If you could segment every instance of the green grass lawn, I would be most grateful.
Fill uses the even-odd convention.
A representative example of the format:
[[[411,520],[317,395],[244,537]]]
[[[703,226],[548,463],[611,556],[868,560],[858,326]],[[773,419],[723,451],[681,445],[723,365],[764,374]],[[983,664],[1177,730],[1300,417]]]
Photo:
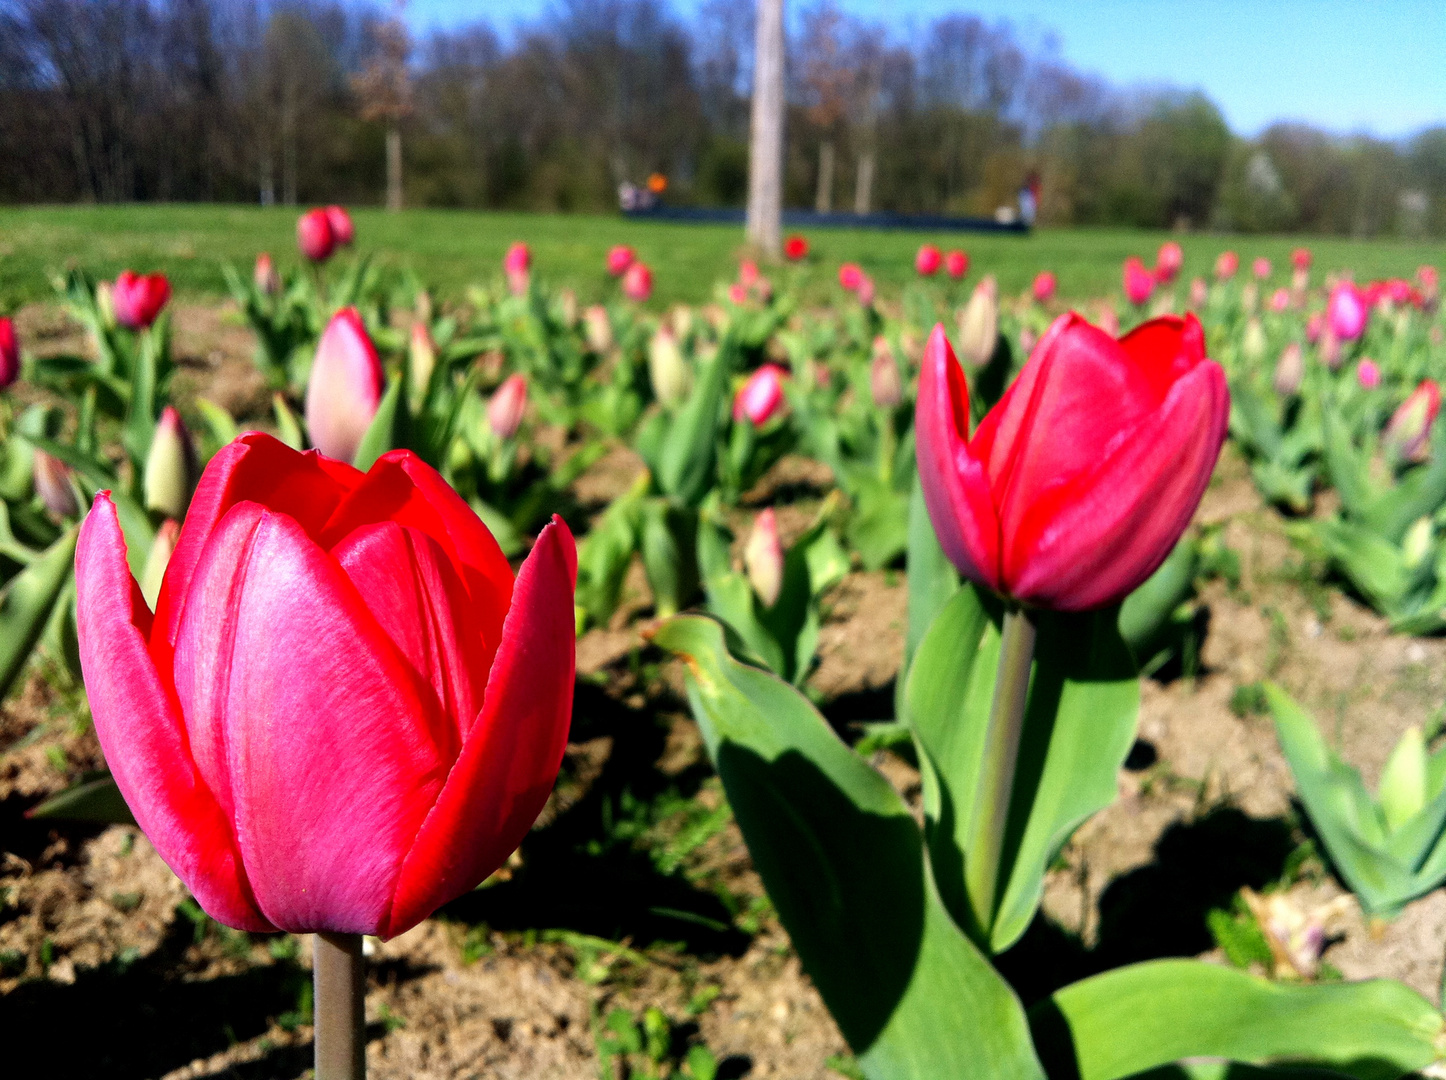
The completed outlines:
[[[411,210],[396,214],[363,208],[355,211],[358,250],[376,253],[387,265],[413,268],[444,297],[460,295],[466,285],[495,276],[506,246],[517,239],[530,243],[536,268],[548,281],[572,286],[584,300],[600,297],[611,285],[602,270],[604,253],[612,244],[630,243],[655,270],[655,303],[707,298],[715,282],[732,277],[743,247],[740,227],[633,222],[619,217]],[[295,261],[295,209],[183,204],[155,205],[0,208],[0,306],[51,296],[50,275],[74,263],[106,277],[126,268],[165,271],[182,294],[204,297],[225,291],[219,263],[229,260],[244,268],[263,249],[286,263]],[[783,275],[798,274],[806,297],[819,301],[838,294],[833,277],[841,261],[859,261],[887,294],[913,278],[914,251],[926,240],[968,251],[973,263],[969,281],[993,272],[1006,292],[1024,289],[1039,270],[1054,269],[1066,299],[1119,294],[1121,260],[1134,253],[1150,261],[1166,234],[1124,230],[1043,230],[1031,236],[830,229],[806,230],[814,252],[807,267],[778,271]],[[1314,250],[1317,270],[1350,269],[1359,279],[1411,274],[1421,262],[1442,262],[1442,245],[1391,240],[1200,235],[1180,237],[1185,253],[1184,277],[1209,273],[1217,253],[1231,247],[1242,256],[1242,271],[1257,254],[1273,259],[1280,284],[1289,276],[1288,253],[1302,242]]]

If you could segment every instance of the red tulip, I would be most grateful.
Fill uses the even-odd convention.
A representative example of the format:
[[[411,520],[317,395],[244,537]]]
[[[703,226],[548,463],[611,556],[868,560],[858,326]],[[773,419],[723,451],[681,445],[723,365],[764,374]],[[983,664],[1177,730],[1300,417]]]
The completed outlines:
[[[1327,307],[1327,320],[1331,331],[1338,340],[1347,341],[1356,339],[1364,332],[1369,316],[1369,305],[1365,294],[1351,282],[1342,282],[1331,291]]]
[[[487,528],[436,472],[406,450],[387,453],[366,474],[313,453],[299,454],[264,434],[248,433],[218,452],[203,476],[161,586],[154,617],[130,575],[115,506],[103,491],[82,528],[76,559],[78,629],[82,666],[97,733],[117,784],[150,841],[213,918],[242,930],[397,935],[479,883],[516,848],[545,802],[566,744],[574,679],[575,545],[559,518],[543,530],[516,581]]]
[[[1269,278],[1272,272],[1272,266],[1271,261],[1263,257],[1257,257],[1253,262],[1252,267],[1252,271],[1255,277],[1262,281]]]
[[[1033,284],[1033,295],[1036,301],[1042,304],[1047,304],[1054,296],[1057,290],[1057,277],[1052,271],[1042,271],[1035,278]]]
[[[1380,384],[1382,376],[1381,370],[1378,364],[1368,357],[1362,359],[1357,365],[1356,373],[1358,382],[1363,389],[1370,390],[1377,388]]]
[[[1382,441],[1388,455],[1398,461],[1419,462],[1426,460],[1429,455],[1431,430],[1441,406],[1441,390],[1435,381],[1428,379],[1422,381],[1412,393],[1397,409],[1384,431]]]
[[[858,264],[850,262],[841,265],[838,272],[838,280],[841,287],[846,290],[852,292],[858,289],[863,279],[863,273]]]
[[[527,399],[527,381],[523,374],[514,374],[504,381],[494,393],[487,406],[487,414],[489,425],[494,435],[501,441],[509,440],[515,435],[522,421]]]
[[[10,386],[18,379],[20,371],[20,360],[19,347],[12,320],[7,317],[0,319],[0,390]]]
[[[355,234],[354,224],[348,212],[342,207],[338,205],[332,205],[325,208],[325,212],[331,231],[334,246],[350,246],[353,242]]]
[[[1183,265],[1183,252],[1180,245],[1172,240],[1162,245],[1157,254],[1155,274],[1159,282],[1167,284],[1174,280]]]
[[[1127,299],[1138,307],[1148,301],[1155,287],[1155,278],[1145,267],[1142,261],[1134,255],[1125,260],[1123,271],[1123,286]]]
[[[636,258],[636,254],[631,247],[624,245],[616,245],[610,249],[606,257],[606,265],[607,273],[613,277],[619,277],[632,265]]]
[[[356,308],[345,308],[332,317],[319,341],[309,377],[305,405],[305,417],[312,444],[328,457],[345,462],[351,461],[379,406],[384,380],[380,359]]]
[[[1300,271],[1308,271],[1312,264],[1312,254],[1309,249],[1302,247],[1293,250],[1291,254],[1291,260],[1293,268]]]
[[[1194,315],[1153,319],[1117,341],[1072,312],[1055,320],[1017,378],[970,438],[968,386],[941,327],[936,327],[925,351],[916,410],[918,463],[926,504],[943,549],[964,576],[1024,604],[1069,611],[1090,609],[1120,600],[1156,570],[1185,529],[1207,484],[1226,433],[1230,402],[1222,369],[1204,356],[1204,333]]]
[[[809,250],[809,243],[805,237],[796,234],[788,237],[784,244],[784,256],[790,261],[799,261],[807,257]]]
[[[323,262],[330,258],[336,248],[336,240],[329,217],[325,209],[312,209],[299,217],[297,224],[297,232],[298,244],[303,256],[313,263]]]
[[[169,299],[171,289],[167,278],[162,274],[139,275],[127,269],[118,276],[112,289],[112,302],[116,320],[119,325],[135,331],[151,326]]]
[[[651,295],[653,284],[652,273],[649,267],[640,260],[629,267],[622,280],[622,290],[627,299],[640,303],[647,301]]]
[[[962,250],[951,250],[944,255],[944,263],[945,271],[952,280],[959,280],[967,275],[970,264],[969,256]]]
[[[735,422],[739,422],[746,418],[755,426],[761,426],[778,413],[784,403],[783,382],[787,372],[775,364],[765,364],[756,370],[748,379],[735,397],[732,414]]]
[[[265,295],[273,295],[279,291],[281,286],[279,277],[269,253],[262,252],[257,256],[254,267],[253,279],[256,290]]]
[[[1218,280],[1225,281],[1233,278],[1238,269],[1239,263],[1239,256],[1234,251],[1225,251],[1218,256],[1215,265],[1215,274]]]
[[[923,276],[932,276],[939,270],[943,258],[941,250],[934,244],[925,244],[920,247],[916,255],[915,265],[917,273]]]

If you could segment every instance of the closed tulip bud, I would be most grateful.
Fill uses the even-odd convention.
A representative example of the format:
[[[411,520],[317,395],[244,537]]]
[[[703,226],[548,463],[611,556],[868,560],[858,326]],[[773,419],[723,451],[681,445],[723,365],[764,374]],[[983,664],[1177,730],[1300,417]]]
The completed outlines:
[[[792,262],[800,261],[806,258],[809,252],[809,243],[805,237],[796,234],[788,237],[784,244],[784,252],[785,258]]]
[[[1309,249],[1302,247],[1293,250],[1291,254],[1291,259],[1292,265],[1295,270],[1308,272],[1312,264],[1312,254]]]
[[[1156,284],[1154,276],[1146,269],[1142,261],[1136,255],[1125,259],[1122,276],[1125,295],[1130,302],[1138,307],[1144,305],[1153,293]]]
[[[1422,516],[1413,523],[1401,541],[1402,560],[1408,570],[1412,570],[1420,566],[1429,554],[1433,535],[1433,524],[1430,516]]]
[[[1344,359],[1344,353],[1341,341],[1328,326],[1321,335],[1319,346],[1322,361],[1330,370],[1335,371],[1340,367]]]
[[[1057,277],[1052,271],[1043,271],[1036,276],[1032,284],[1033,297],[1039,304],[1047,304],[1054,296],[1057,290]]]
[[[1232,279],[1238,270],[1239,258],[1234,251],[1226,251],[1219,255],[1215,263],[1215,274],[1218,281],[1227,281]]]
[[[95,287],[95,304],[101,325],[108,329],[113,329],[116,325],[115,309],[113,299],[113,288],[110,281],[99,281]]]
[[[166,405],[156,426],[144,467],[143,486],[146,509],[160,512],[167,517],[180,519],[184,516],[195,482],[197,469],[195,448],[191,437],[174,407]]]
[[[383,372],[377,352],[356,309],[347,307],[332,317],[318,344],[309,379],[305,403],[305,416],[312,444],[326,456],[345,462],[351,462],[378,408],[383,390]]]
[[[1095,325],[1111,337],[1119,337],[1119,319],[1114,307],[1107,303],[1101,305]]]
[[[973,368],[979,368],[988,362],[996,349],[998,337],[998,314],[997,285],[993,275],[988,275],[977,284],[967,304],[958,317],[960,350],[965,362]]]
[[[297,236],[299,249],[305,258],[314,263],[321,263],[330,258],[337,246],[329,217],[325,209],[318,208],[309,211],[299,217],[297,224]]]
[[[622,290],[625,297],[630,300],[639,303],[646,302],[651,296],[653,285],[653,279],[651,269],[644,263],[638,260],[630,266],[624,275],[622,281]]]
[[[1155,275],[1158,281],[1164,284],[1170,283],[1178,274],[1183,265],[1183,252],[1181,246],[1173,241],[1168,241],[1160,247],[1157,256]]]
[[[148,608],[154,609],[162,587],[165,573],[176,545],[180,530],[180,522],[168,518],[159,527],[153,541],[139,582],[142,596]]]
[[[613,277],[618,277],[625,273],[636,259],[636,253],[632,248],[626,245],[615,245],[608,252],[606,258],[606,269],[608,274]]]
[[[648,355],[649,375],[655,398],[668,409],[674,408],[687,397],[691,382],[690,371],[683,357],[675,334],[668,326],[662,326],[654,333],[649,343]]]
[[[265,295],[273,295],[279,292],[281,286],[279,277],[269,253],[262,252],[258,255],[255,262],[253,278],[256,290]]]
[[[692,329],[695,319],[693,311],[687,304],[679,304],[674,306],[670,314],[670,325],[675,335],[681,340],[687,338]]]
[[[871,276],[863,275],[856,291],[856,295],[861,305],[868,307],[873,304],[875,297],[875,284]]]
[[[1334,336],[1342,341],[1351,341],[1361,336],[1365,329],[1369,316],[1369,307],[1363,294],[1352,282],[1342,282],[1331,291],[1327,307],[1327,320]]]
[[[746,419],[755,426],[762,426],[780,412],[784,404],[783,381],[786,374],[780,366],[769,363],[760,367],[748,378],[735,397],[732,413],[735,423]]]
[[[729,285],[728,290],[728,298],[731,303],[738,306],[744,305],[748,299],[748,292],[745,286],[737,281]]]
[[[838,272],[838,280],[841,287],[847,291],[853,292],[858,289],[863,279],[863,272],[858,264],[850,262],[841,265]]]
[[[578,318],[578,300],[575,292],[569,288],[564,288],[558,293],[558,313],[564,326],[570,329],[575,328]]]
[[[348,212],[342,207],[338,205],[332,205],[325,208],[325,212],[331,231],[334,246],[351,246],[354,240],[355,232],[354,224]]]
[[[941,250],[934,244],[925,244],[920,247],[916,255],[915,264],[916,272],[922,276],[932,276],[938,272],[942,263],[943,257]]]
[[[1190,305],[1192,309],[1198,311],[1203,310],[1208,301],[1209,293],[1209,287],[1204,278],[1198,276],[1192,279],[1190,286]]]
[[[738,279],[738,283],[746,289],[752,288],[760,278],[760,273],[757,263],[751,259],[745,259],[740,263]]]
[[[902,381],[898,365],[892,350],[884,337],[880,336],[875,338],[873,345],[873,355],[870,368],[870,391],[875,404],[881,408],[890,409],[897,407],[903,399]]]
[[[1272,293],[1269,303],[1270,310],[1275,313],[1283,313],[1288,310],[1291,300],[1289,291],[1284,288],[1279,288]]]
[[[783,582],[785,557],[779,536],[774,510],[770,507],[758,513],[744,551],[744,564],[750,584],[765,608],[773,608],[781,592]]]
[[[1309,284],[1309,271],[1305,269],[1295,268],[1292,273],[1291,291],[1295,294],[1299,301],[1303,300]]]
[[[1264,281],[1270,277],[1272,272],[1272,265],[1269,259],[1262,257],[1257,257],[1252,264],[1252,271],[1256,279],[1260,281]]]
[[[36,448],[33,452],[33,481],[35,490],[42,503],[50,513],[59,518],[73,518],[79,513],[79,506],[72,481],[72,469],[58,458]]]
[[[1019,339],[1021,354],[1027,357],[1031,353],[1038,342],[1038,335],[1032,327],[1027,326],[1020,329]]]
[[[409,343],[408,355],[410,379],[410,389],[413,402],[420,403],[424,397],[436,367],[437,355],[437,348],[425,322],[418,321],[413,323]]]
[[[1364,358],[1357,363],[1356,374],[1359,385],[1365,390],[1374,390],[1380,385],[1382,374],[1379,365],[1369,358]]]
[[[947,274],[952,280],[959,280],[967,275],[970,264],[969,256],[962,250],[951,250],[944,255],[944,267]]]
[[[504,254],[503,265],[504,272],[510,275],[527,273],[530,269],[531,261],[530,249],[525,242],[513,242]]]
[[[1307,343],[1316,344],[1320,337],[1325,324],[1324,316],[1318,312],[1309,316],[1306,323],[1305,332]]]
[[[1147,322],[1117,341],[1072,313],[1056,319],[1017,378],[970,436],[968,385],[940,326],[931,335],[922,366],[916,416],[918,467],[926,505],[944,553],[967,579],[1024,604],[1065,611],[1087,610],[1117,602],[1138,586],[1161,564],[1187,526],[1208,483],[1227,430],[1229,398],[1223,370],[1205,357],[1203,331],[1194,316],[1169,316]]]
[[[1259,294],[1257,283],[1252,280],[1246,282],[1241,291],[1241,304],[1243,309],[1249,313],[1255,312],[1258,306]]]
[[[521,373],[509,376],[496,390],[488,403],[487,414],[490,429],[497,439],[504,442],[511,439],[516,435],[524,415],[527,398],[527,380]]]
[[[250,432],[222,449],[207,467],[173,553],[152,616],[134,587],[115,506],[103,492],[82,527],[76,555],[77,628],[82,669],[97,735],[117,786],[152,844],[210,916],[237,930],[399,935],[451,899],[469,893],[514,851],[548,798],[567,740],[575,675],[575,546],[559,518],[542,531],[516,578],[489,530],[436,472],[407,450],[385,453],[365,476],[348,465],[293,451],[269,436]]]
[[[1416,277],[1419,288],[1426,305],[1433,305],[1439,296],[1439,271],[1433,265],[1421,265],[1417,270]]]
[[[169,298],[171,290],[167,278],[162,274],[139,275],[127,269],[119,275],[111,291],[111,297],[116,321],[120,326],[133,330],[140,330],[152,325]]]
[[[0,389],[7,388],[18,379],[20,371],[20,358],[19,347],[12,320],[7,317],[0,319]]]
[[[583,315],[584,336],[589,348],[595,353],[604,354],[612,348],[613,336],[610,318],[605,306],[594,304],[584,310]]]
[[[1253,361],[1258,361],[1265,356],[1268,344],[1264,329],[1259,317],[1253,316],[1247,320],[1242,337],[1241,352],[1244,357]]]
[[[1422,381],[1407,399],[1396,409],[1383,434],[1383,445],[1389,458],[1401,462],[1417,463],[1429,459],[1431,431],[1441,407],[1441,390],[1435,381],[1428,379]]]
[[[1274,387],[1277,393],[1286,397],[1295,395],[1299,391],[1304,375],[1304,363],[1303,350],[1297,342],[1291,342],[1283,349],[1276,366],[1274,374]]]

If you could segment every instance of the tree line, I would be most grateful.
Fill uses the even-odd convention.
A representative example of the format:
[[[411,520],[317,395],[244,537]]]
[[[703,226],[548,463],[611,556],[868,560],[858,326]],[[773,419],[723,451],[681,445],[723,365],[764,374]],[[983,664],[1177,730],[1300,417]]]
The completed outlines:
[[[203,200],[291,204],[342,201],[529,210],[604,211],[616,208],[619,185],[665,175],[670,203],[740,206],[747,191],[753,7],[738,0],[705,0],[688,21],[662,0],[559,0],[539,21],[505,32],[485,21],[412,39],[393,8],[326,0],[0,0],[0,200],[12,202]],[[1353,236],[1446,234],[1446,126],[1395,141],[1281,123],[1250,139],[1232,135],[1218,108],[1199,91],[1116,87],[1069,64],[1052,41],[970,15],[945,15],[906,40],[823,1],[795,13],[787,46],[784,202],[795,207],[989,215],[1013,202],[1026,176],[1039,176],[1041,223],[1311,231]]]

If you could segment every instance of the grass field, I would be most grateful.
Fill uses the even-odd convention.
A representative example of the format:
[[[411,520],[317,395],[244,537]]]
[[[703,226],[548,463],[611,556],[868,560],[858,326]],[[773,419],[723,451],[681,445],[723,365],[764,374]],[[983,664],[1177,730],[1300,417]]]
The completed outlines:
[[[445,298],[495,274],[507,244],[525,239],[533,248],[535,268],[550,282],[573,286],[584,300],[602,295],[610,287],[601,267],[611,244],[630,243],[655,270],[655,303],[705,298],[715,282],[731,277],[743,249],[741,229],[735,226],[638,223],[615,217],[411,210],[396,214],[364,208],[355,212],[359,251],[376,253],[388,266],[412,267]],[[51,274],[74,263],[106,277],[126,268],[165,271],[180,293],[199,297],[224,292],[220,263],[229,260],[244,268],[262,250],[294,263],[296,209],[185,204],[160,205],[0,208],[0,307],[49,297]],[[1134,253],[1150,261],[1166,234],[1123,230],[1044,230],[1030,236],[820,229],[806,231],[814,250],[807,266],[780,272],[799,275],[805,298],[821,300],[837,294],[833,276],[840,261],[859,261],[886,292],[912,279],[914,251],[926,240],[968,251],[972,260],[971,281],[993,272],[1006,292],[1024,289],[1040,269],[1055,270],[1065,298],[1088,298],[1119,292],[1121,260]],[[1285,281],[1290,250],[1304,242],[1315,252],[1317,269],[1350,269],[1359,278],[1410,274],[1421,262],[1442,262],[1440,243],[1200,234],[1181,238],[1185,253],[1184,277],[1209,273],[1217,253],[1230,248],[1241,254],[1243,270],[1257,254],[1274,260],[1278,280]]]

